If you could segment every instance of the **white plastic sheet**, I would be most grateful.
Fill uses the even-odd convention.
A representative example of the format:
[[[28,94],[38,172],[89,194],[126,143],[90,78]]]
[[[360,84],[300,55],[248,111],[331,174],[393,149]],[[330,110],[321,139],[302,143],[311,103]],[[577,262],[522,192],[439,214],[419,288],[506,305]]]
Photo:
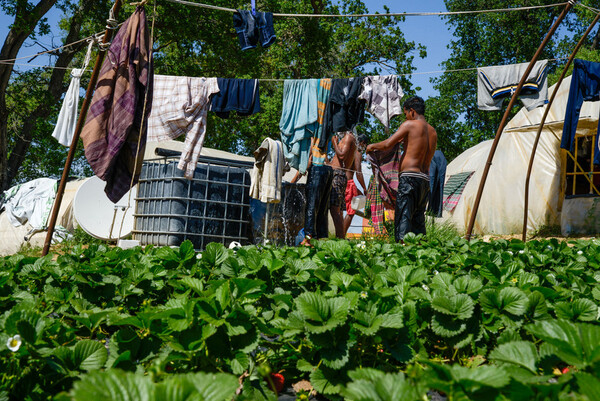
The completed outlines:
[[[546,105],[528,112],[524,107],[507,125],[499,142],[487,179],[473,230],[475,234],[519,234],[522,230],[525,184],[526,175],[534,139]],[[573,213],[571,208],[566,207],[562,212],[558,211],[561,167],[560,141],[571,77],[567,77],[561,86],[547,118],[538,146],[531,177],[529,198],[528,227],[529,233],[547,225],[570,224],[571,227],[583,227],[582,216]],[[484,168],[492,143],[492,139],[481,143],[465,151],[451,162],[447,168],[446,179],[453,174],[465,171],[475,171],[465,188],[456,208],[453,213],[444,211],[444,217],[454,223],[460,231],[465,232],[469,221]],[[600,102],[584,102],[577,133],[581,135],[596,131],[600,112]],[[553,93],[554,87],[549,88],[549,94]]]

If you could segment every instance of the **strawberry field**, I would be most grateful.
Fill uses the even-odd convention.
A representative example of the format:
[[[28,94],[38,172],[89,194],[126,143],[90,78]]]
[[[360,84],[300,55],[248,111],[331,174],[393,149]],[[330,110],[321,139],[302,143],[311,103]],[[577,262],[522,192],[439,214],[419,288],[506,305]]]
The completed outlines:
[[[276,400],[280,398],[306,400],[426,400],[432,397],[451,400],[600,400],[600,326],[598,322],[600,295],[600,240],[581,240],[568,243],[555,240],[529,241],[429,240],[408,235],[405,246],[376,242],[316,241],[314,248],[245,247],[232,250],[213,243],[197,255],[188,241],[176,249],[147,247],[124,250],[99,245],[77,246],[66,254],[37,258],[18,254],[0,260],[0,400]]]

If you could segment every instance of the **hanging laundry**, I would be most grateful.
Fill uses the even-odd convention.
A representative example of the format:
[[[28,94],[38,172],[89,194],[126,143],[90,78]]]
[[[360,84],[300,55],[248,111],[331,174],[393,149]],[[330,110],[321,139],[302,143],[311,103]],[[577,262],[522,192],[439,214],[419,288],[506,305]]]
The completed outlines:
[[[396,75],[388,75],[386,76],[368,76],[364,78],[362,90],[358,98],[366,101],[367,110],[383,124],[387,128],[389,128],[389,122],[392,117],[402,114],[403,110],[400,101],[404,94]]]
[[[281,198],[282,178],[286,167],[282,143],[267,137],[254,153],[255,160],[254,167],[250,174],[251,180],[250,193],[250,197],[257,199],[264,203],[276,203],[280,202]],[[289,170],[289,165],[286,169]]]
[[[324,126],[325,120],[325,114],[326,106],[328,102],[330,96],[332,81],[333,80],[326,78],[319,80],[319,84],[317,92],[317,102],[318,112],[317,123],[314,132],[314,137],[317,138],[317,143],[319,143],[324,134],[325,130]]]
[[[468,171],[459,173],[449,176],[447,182],[445,183],[444,190],[443,195],[444,193],[443,207],[447,210],[452,212],[456,207],[462,195],[463,190],[471,177],[474,173],[473,171]]]
[[[101,69],[95,92],[87,116],[86,123],[81,134],[84,145],[86,157],[95,174],[107,183],[105,191],[109,199],[115,203],[129,190],[132,176],[136,184],[141,168],[146,139],[146,129],[140,125],[147,122],[147,117],[151,110],[153,74],[150,41],[145,12],[143,7],[138,6],[130,18],[124,22],[113,40]],[[143,117],[144,101],[147,92],[146,112]],[[137,166],[134,160],[139,155]]]
[[[240,116],[248,116],[260,112],[260,104],[259,81],[256,79],[239,79],[217,78],[219,92],[212,97],[210,110],[216,113],[216,115],[222,118],[229,118],[230,111],[237,111]]]
[[[381,198],[378,185],[373,174],[370,179],[366,194],[365,213],[365,218],[369,219],[370,224],[373,229],[373,234],[378,235],[388,235],[385,225],[385,207]]]
[[[275,42],[276,38],[273,22],[273,15],[269,12],[257,12],[253,13],[247,10],[238,10],[233,15],[233,20],[234,28],[238,36],[239,43],[242,51],[256,48],[257,43],[260,43],[263,48],[267,48]]]
[[[573,153],[576,132],[582,105],[584,101],[596,101],[600,100],[600,63],[575,59],[565,116],[563,127],[563,133],[561,141],[561,148],[566,149]],[[600,135],[596,135],[596,142],[594,154],[594,164],[600,164],[600,153],[598,145],[598,139]],[[600,133],[600,122],[598,130]]]
[[[210,104],[211,96],[219,92],[216,78],[198,78],[160,75],[155,75],[153,92],[154,92],[153,106],[148,121],[148,141],[165,141],[173,139],[185,134],[185,146],[178,164],[178,168],[185,171],[185,178],[193,178],[199,156],[204,142],[206,129],[208,108]]]
[[[63,146],[70,146],[75,132],[79,109],[78,109],[80,85],[80,80],[88,65],[90,60],[92,47],[94,42],[90,41],[84,60],[83,65],[80,69],[73,69],[71,72],[71,81],[64,98],[52,136]]]
[[[389,150],[384,152],[379,151],[366,155],[366,160],[370,162],[372,167],[376,182],[379,188],[380,195],[385,205],[389,208],[394,208],[395,206],[397,192],[400,172],[399,173],[401,163],[402,151],[399,143]]]
[[[373,174],[367,192],[367,203],[364,210],[369,214],[375,234],[382,235],[387,232],[384,225],[385,219],[385,209],[395,209],[396,200],[399,181],[399,173],[402,151],[398,143],[393,148],[385,152],[376,152],[366,155],[367,161],[371,163]]]
[[[520,64],[486,67],[477,68],[478,84],[478,109],[487,111],[500,110],[503,102],[504,98],[512,96],[528,66],[529,63],[520,63]],[[534,66],[521,90],[519,97],[528,111],[545,104],[547,102],[548,95],[547,84],[547,66],[548,60],[539,60]]]
[[[438,149],[434,153],[429,169],[430,185],[430,196],[427,211],[438,217],[442,217],[442,209],[445,177],[447,165],[447,161],[442,151]]]
[[[332,79],[331,93],[327,105],[324,118],[324,123],[325,127],[324,132],[319,141],[319,148],[325,149],[329,141],[335,132],[351,131],[356,125],[364,120],[365,100],[358,98],[362,90],[363,78],[336,79]]]
[[[311,138],[314,134],[318,117],[318,109],[317,88],[319,84],[319,79],[307,79],[305,80],[285,80],[284,84],[282,114],[279,125],[281,132],[281,140],[284,146],[284,151],[285,157],[290,166],[300,171],[301,175],[305,173],[307,169],[310,148]]]

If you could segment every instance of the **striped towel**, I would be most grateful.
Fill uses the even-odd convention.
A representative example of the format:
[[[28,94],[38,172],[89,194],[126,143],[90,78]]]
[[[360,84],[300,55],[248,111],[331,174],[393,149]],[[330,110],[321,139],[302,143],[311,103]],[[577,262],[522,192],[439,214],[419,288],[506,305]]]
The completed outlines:
[[[449,176],[446,182],[444,187],[443,198],[443,208],[449,211],[453,211],[456,207],[461,197],[463,191],[468,181],[474,173],[473,171],[463,172]]]
[[[143,156],[146,139],[146,129],[140,129],[145,94],[148,90],[148,101],[146,107],[145,124],[151,109],[153,76],[151,56],[150,41],[145,12],[143,7],[137,7],[136,11],[124,23],[113,40],[101,69],[98,81],[81,136],[84,144],[86,158],[94,172],[98,177],[107,182],[105,191],[109,199],[116,203],[129,189],[132,175],[136,184],[144,157],[140,157],[135,166],[138,143],[141,135],[139,154]]]

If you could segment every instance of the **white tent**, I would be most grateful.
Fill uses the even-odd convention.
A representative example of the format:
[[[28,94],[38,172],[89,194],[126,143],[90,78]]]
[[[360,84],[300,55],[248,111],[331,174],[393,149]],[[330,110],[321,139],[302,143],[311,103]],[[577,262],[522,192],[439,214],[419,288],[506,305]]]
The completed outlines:
[[[534,140],[546,106],[529,111],[523,107],[507,125],[500,140],[486,181],[473,231],[476,234],[516,234],[522,232],[524,198],[526,174]],[[560,143],[571,78],[567,77],[562,84],[548,115],[539,142],[530,182],[528,221],[528,232],[536,231],[545,226],[560,225],[563,234],[600,232],[599,228],[590,223],[590,215],[600,215],[600,205],[596,208],[598,198],[585,198],[561,199],[561,178],[562,168]],[[447,167],[446,180],[454,174],[470,171],[474,172],[464,189],[461,197],[453,212],[444,211],[444,217],[454,223],[460,232],[466,231],[486,161],[493,141],[488,140],[468,149],[452,161]],[[584,102],[576,134],[596,133],[600,111],[600,102]],[[553,93],[554,86],[549,89],[549,94]]]

